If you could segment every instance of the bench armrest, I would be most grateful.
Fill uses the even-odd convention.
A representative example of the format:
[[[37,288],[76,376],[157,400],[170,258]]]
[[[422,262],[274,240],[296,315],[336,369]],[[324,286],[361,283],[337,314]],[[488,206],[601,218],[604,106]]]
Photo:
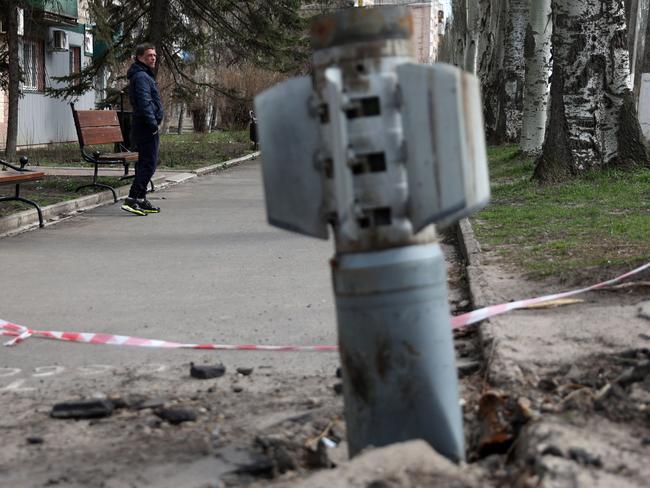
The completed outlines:
[[[28,158],[24,157],[20,157],[20,167],[18,167],[5,161],[0,159],[0,165],[2,165],[10,168],[16,171],[21,172],[30,171],[24,168],[28,163]]]

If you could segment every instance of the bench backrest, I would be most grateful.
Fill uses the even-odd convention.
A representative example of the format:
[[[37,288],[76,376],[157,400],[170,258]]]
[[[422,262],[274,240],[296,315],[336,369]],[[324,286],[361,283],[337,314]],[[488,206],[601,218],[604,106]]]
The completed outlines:
[[[71,103],[72,110],[80,146],[123,142],[123,138],[117,112],[113,110],[76,110]]]

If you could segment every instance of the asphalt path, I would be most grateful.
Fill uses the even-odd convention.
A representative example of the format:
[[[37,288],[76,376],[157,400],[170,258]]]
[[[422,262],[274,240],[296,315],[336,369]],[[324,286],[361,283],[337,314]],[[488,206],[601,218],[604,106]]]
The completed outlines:
[[[142,217],[128,215],[117,205],[104,206],[46,228],[0,239],[0,319],[39,329],[64,330],[129,335],[188,343],[269,344],[336,344],[336,324],[328,261],[333,253],[333,242],[320,241],[275,229],[266,223],[259,159],[217,174],[200,177],[152,194],[149,198],[163,208],[161,214]],[[13,348],[0,348],[0,390],[33,388],[35,382],[54,377],[78,380],[88,373],[117,373],[124,369],[148,371],[178,364],[222,362],[228,367],[247,365],[296,374],[332,374],[338,362],[337,353],[232,352],[148,349],[64,343],[33,338]]]

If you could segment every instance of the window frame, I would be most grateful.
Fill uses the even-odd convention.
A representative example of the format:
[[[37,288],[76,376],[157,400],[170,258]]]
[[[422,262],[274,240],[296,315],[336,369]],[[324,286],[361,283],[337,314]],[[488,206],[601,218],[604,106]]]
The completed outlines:
[[[23,37],[22,48],[21,67],[24,74],[24,79],[22,83],[22,90],[26,92],[36,93],[44,91],[45,85],[45,67],[44,42],[40,39],[35,38]]]
[[[69,46],[69,75],[77,74],[81,72],[82,65],[81,60],[81,46]],[[79,85],[81,81],[77,80],[72,84]]]

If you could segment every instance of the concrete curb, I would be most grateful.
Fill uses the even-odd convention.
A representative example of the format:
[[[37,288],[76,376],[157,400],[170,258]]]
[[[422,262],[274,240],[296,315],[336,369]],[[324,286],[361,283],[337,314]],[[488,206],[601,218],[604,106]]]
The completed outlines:
[[[42,207],[43,219],[46,227],[81,212],[87,211],[100,206],[113,203],[113,197],[111,191],[103,191],[94,194]],[[248,155],[187,172],[154,178],[154,184],[158,190],[231,167],[246,161],[255,159],[260,155],[259,151]],[[0,238],[38,228],[38,212],[34,209],[20,212],[0,219]],[[128,195],[129,186],[115,188],[119,201]]]
[[[482,308],[496,303],[494,298],[490,294],[489,290],[494,288],[494,284],[489,282],[481,267],[481,253],[480,246],[475,236],[470,221],[465,218],[456,225],[456,232],[460,249],[466,262],[466,273],[471,304],[474,309]],[[498,335],[496,331],[500,325],[500,317],[494,317],[481,323],[478,327],[486,363],[486,372],[489,382],[494,385],[509,385],[515,383],[520,384],[524,382],[523,374],[518,365],[504,357],[500,350]]]
[[[238,158],[234,159],[224,162],[197,169],[191,172],[199,176],[202,176],[216,172],[220,170],[226,169],[246,161],[253,160],[257,158],[261,154],[258,150],[257,152]]]

